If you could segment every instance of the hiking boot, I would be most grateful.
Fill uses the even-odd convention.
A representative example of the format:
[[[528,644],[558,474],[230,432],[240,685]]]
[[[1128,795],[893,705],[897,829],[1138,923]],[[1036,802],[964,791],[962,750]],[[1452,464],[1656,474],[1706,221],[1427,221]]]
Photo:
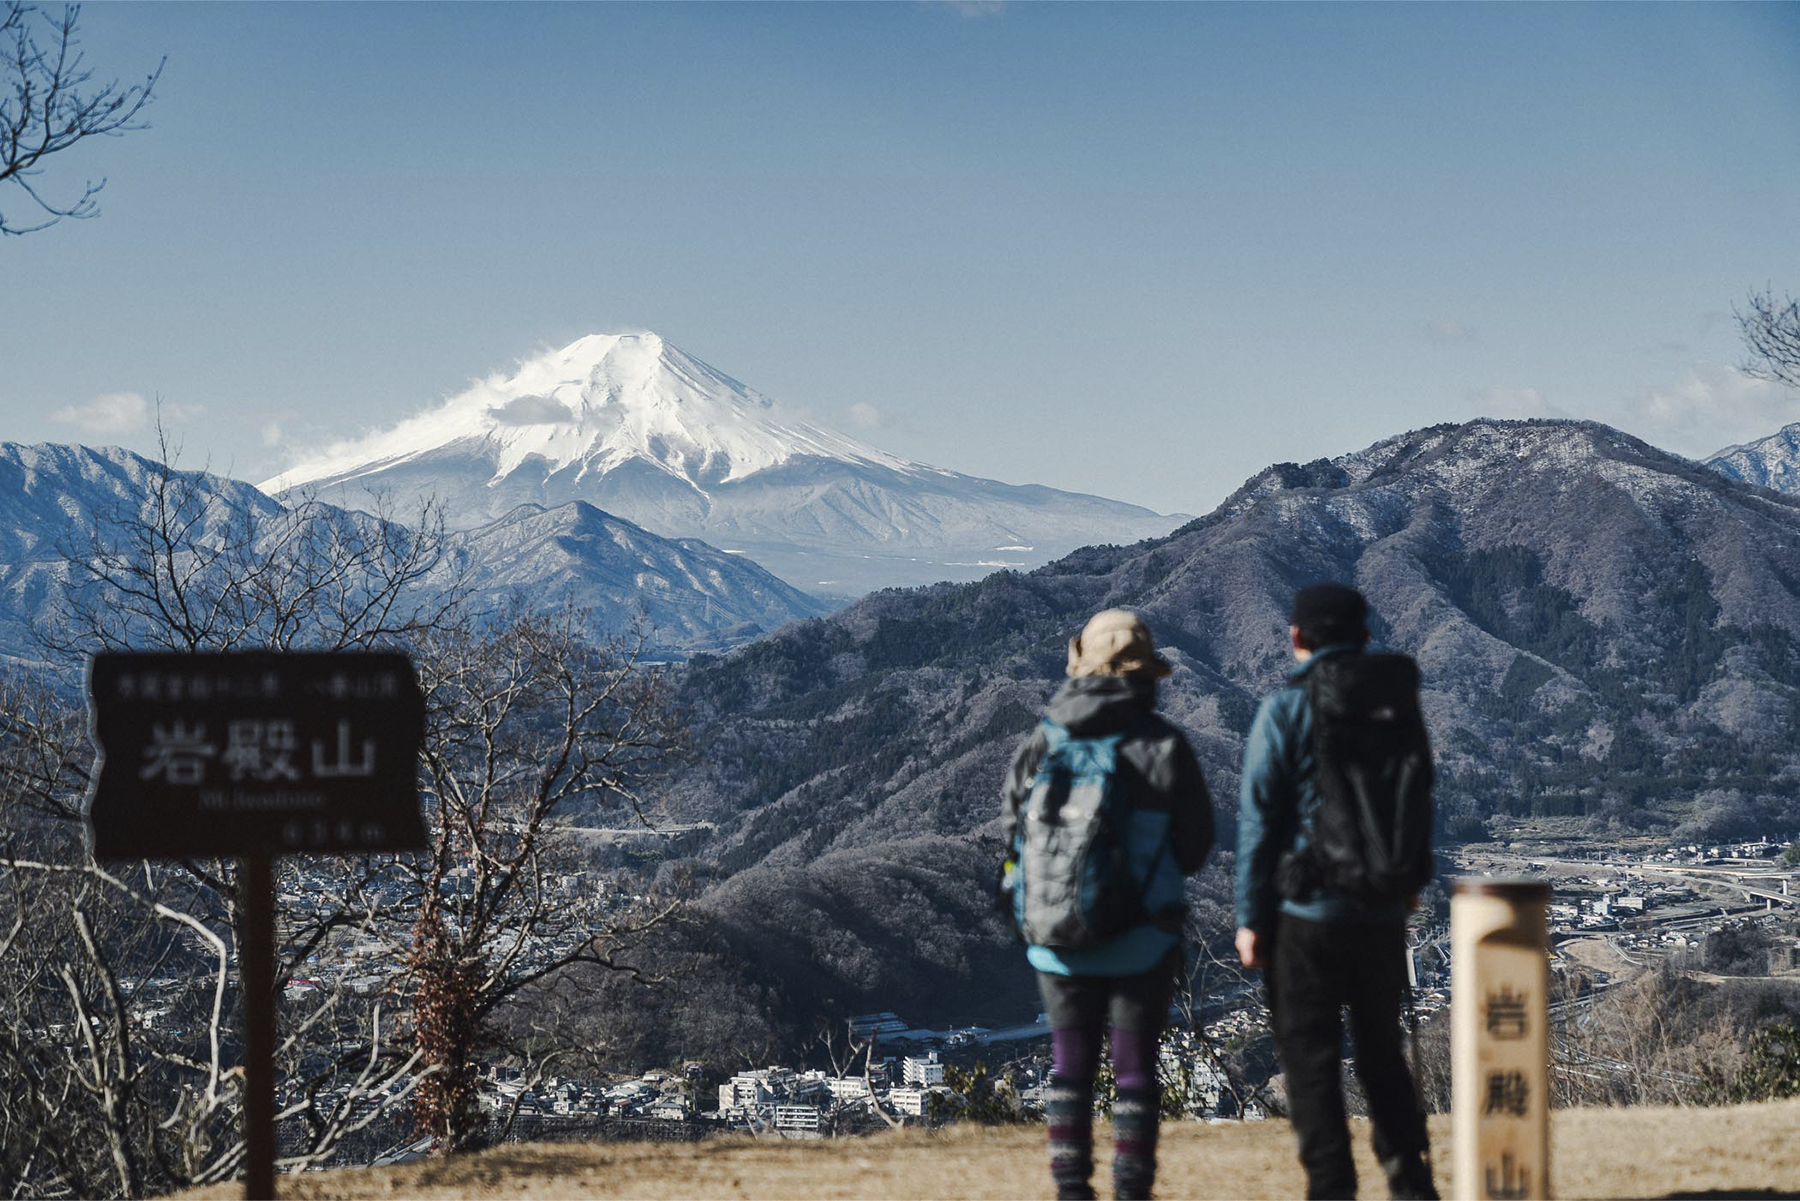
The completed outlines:
[[[1387,1178],[1391,1197],[1399,1201],[1438,1201],[1439,1195],[1433,1183],[1428,1159],[1422,1153],[1389,1156],[1380,1161]]]

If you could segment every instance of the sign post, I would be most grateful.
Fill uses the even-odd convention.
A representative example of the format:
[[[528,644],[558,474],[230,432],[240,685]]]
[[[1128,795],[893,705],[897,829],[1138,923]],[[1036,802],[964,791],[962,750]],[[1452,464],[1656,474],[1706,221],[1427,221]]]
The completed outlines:
[[[422,849],[426,835],[418,804],[416,772],[424,725],[424,701],[408,656],[387,652],[242,652],[234,653],[110,653],[93,656],[89,669],[90,726],[100,760],[87,813],[93,851],[98,859],[238,858],[239,980],[243,1008],[245,1193],[253,1201],[275,1198],[274,1079],[276,968],[273,873],[276,856],[299,853],[351,854]]]
[[[1451,900],[1452,980],[1452,1122],[1454,1195],[1461,1201],[1480,1199],[1540,1199],[1549,1197],[1548,998],[1548,884],[1540,881],[1459,880]]]
[[[244,1028],[244,1070],[245,1196],[250,1201],[272,1201],[275,1197],[274,1079],[273,1058],[275,1038],[274,992],[275,966],[272,864],[267,854],[247,854],[240,859],[239,882],[242,921],[239,968]]]

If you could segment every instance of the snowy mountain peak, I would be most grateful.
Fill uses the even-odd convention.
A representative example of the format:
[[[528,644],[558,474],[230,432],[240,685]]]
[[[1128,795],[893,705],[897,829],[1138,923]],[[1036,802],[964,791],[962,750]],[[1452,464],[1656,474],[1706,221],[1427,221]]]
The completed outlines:
[[[521,363],[510,375],[499,373],[386,430],[339,443],[261,485],[270,493],[321,482],[343,483],[445,451],[486,461],[496,482],[525,465],[549,475],[573,467],[577,477],[606,473],[637,460],[701,488],[739,480],[800,457],[815,457],[913,472],[918,466],[789,414],[772,400],[649,332],[592,334]]]
[[[1800,422],[1785,426],[1771,435],[1746,443],[1725,448],[1704,460],[1705,464],[1730,478],[1800,495]]]
[[[320,499],[356,509],[378,496],[382,510],[402,514],[431,504],[452,527],[473,531],[527,503],[550,511],[577,500],[667,539],[697,539],[750,557],[778,576],[819,595],[848,598],[875,588],[982,576],[999,567],[1032,567],[1082,545],[1166,534],[1179,521],[1136,506],[1052,488],[1006,484],[904,460],[818,425],[649,332],[592,334],[490,377],[388,429],[339,444],[261,485],[275,495],[302,488]]]

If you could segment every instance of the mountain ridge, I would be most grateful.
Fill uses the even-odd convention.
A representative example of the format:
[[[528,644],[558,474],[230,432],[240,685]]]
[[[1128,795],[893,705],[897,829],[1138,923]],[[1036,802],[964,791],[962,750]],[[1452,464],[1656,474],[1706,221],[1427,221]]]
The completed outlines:
[[[1731,478],[1788,493],[1800,493],[1800,423],[1792,423],[1766,436],[1721,449],[1703,461],[1707,466]]]
[[[469,590],[499,607],[512,597],[527,597],[535,608],[568,604],[586,610],[601,628],[624,629],[641,616],[648,621],[659,645],[690,650],[723,648],[773,630],[786,622],[826,614],[831,607],[787,584],[744,556],[732,556],[698,539],[667,540],[580,500],[552,508],[523,504],[485,526],[452,535],[452,551],[462,565],[475,569]]]
[[[1438,753],[1440,836],[1453,841],[1487,838],[1492,823],[1530,817],[1570,818],[1596,834],[1657,831],[1688,838],[1800,825],[1800,759],[1789,734],[1800,711],[1800,500],[1742,484],[1599,423],[1479,421],[1409,432],[1337,458],[1259,471],[1217,509],[1159,540],[1083,549],[1033,572],[1001,572],[974,583],[873,595],[828,618],[798,625],[723,657],[698,657],[683,677],[683,700],[707,733],[710,755],[673,789],[672,812],[718,826],[693,866],[713,887],[718,920],[744,947],[845,1004],[976,1005],[982,968],[1009,953],[1004,933],[983,914],[999,787],[1011,751],[1061,677],[1065,641],[1094,610],[1123,605],[1143,611],[1175,672],[1162,687],[1162,711],[1190,734],[1213,789],[1224,847],[1230,845],[1238,764],[1251,715],[1293,668],[1286,641],[1286,608],[1296,588],[1328,578],[1353,583],[1371,597],[1377,641],[1416,657],[1427,681],[1422,699]],[[909,895],[910,929],[935,922],[929,958],[907,954],[881,896]],[[1227,884],[1214,873],[1190,897],[1223,920]]]
[[[453,573],[464,573],[457,585],[498,610],[521,598],[535,608],[571,606],[586,610],[601,630],[627,628],[644,615],[654,627],[652,642],[663,650],[718,649],[774,629],[787,621],[820,615],[830,607],[785,583],[749,559],[726,554],[703,542],[667,540],[581,502],[555,509],[518,508],[476,529],[449,533],[446,560],[427,587],[449,587]],[[0,656],[28,660],[36,654],[31,619],[47,609],[70,579],[70,562],[117,520],[140,517],[165,481],[204,500],[190,535],[202,543],[216,542],[246,516],[267,523],[288,513],[287,507],[248,484],[207,472],[176,469],[121,447],[0,443]],[[377,519],[324,506],[323,518],[352,525]]]

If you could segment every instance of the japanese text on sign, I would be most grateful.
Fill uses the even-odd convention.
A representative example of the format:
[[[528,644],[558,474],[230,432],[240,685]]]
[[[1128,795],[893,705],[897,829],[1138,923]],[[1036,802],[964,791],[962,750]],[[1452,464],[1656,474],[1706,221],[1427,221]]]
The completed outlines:
[[[1485,1023],[1487,1033],[1496,1039],[1515,1040],[1524,1038],[1528,1032],[1527,1019],[1527,1000],[1524,995],[1515,993],[1510,987],[1502,986],[1498,991],[1488,995],[1485,1005]]]
[[[1490,1072],[1487,1078],[1484,1114],[1508,1114],[1522,1118],[1527,1111],[1529,1099],[1529,1085],[1523,1073],[1516,1070],[1501,1072]]]
[[[197,786],[206,782],[208,761],[216,760],[233,781],[299,780],[301,774],[293,759],[299,744],[292,719],[239,719],[228,722],[223,747],[209,737],[206,723],[153,723],[151,743],[142,749],[138,778],[146,780],[160,779],[169,784]],[[316,779],[371,776],[375,773],[376,741],[372,738],[357,738],[349,721],[337,721],[335,739],[310,739],[310,775]]]

